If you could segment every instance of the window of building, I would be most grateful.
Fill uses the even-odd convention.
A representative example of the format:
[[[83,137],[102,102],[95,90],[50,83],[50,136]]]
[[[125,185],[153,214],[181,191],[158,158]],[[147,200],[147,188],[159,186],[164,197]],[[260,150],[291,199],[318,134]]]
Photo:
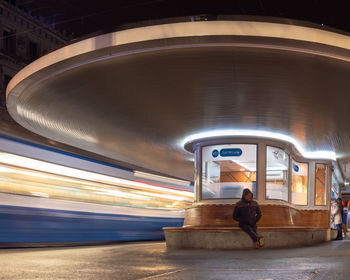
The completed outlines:
[[[255,198],[257,194],[257,187],[256,183],[257,173],[257,145],[245,144],[229,144],[225,145],[219,145],[204,147],[202,149],[202,199],[213,199],[236,198],[241,198],[243,189],[248,188],[252,191]]]
[[[37,44],[33,42],[29,42],[29,57],[30,61],[33,61],[37,59],[38,57],[38,48]]]
[[[4,80],[5,90],[7,86],[12,78],[11,76],[5,74],[4,76]]]
[[[338,197],[339,191],[340,189],[338,181],[336,178],[334,172],[332,175],[332,184],[331,199],[337,199]]]
[[[316,164],[315,177],[315,205],[326,205],[326,194],[327,170],[327,166],[324,164]]]
[[[288,201],[288,182],[289,160],[289,155],[282,149],[270,146],[266,146],[266,199],[276,199],[281,200]]]
[[[292,162],[292,182],[291,191],[292,199],[292,203],[298,205],[307,205],[308,197],[308,164],[306,163],[301,163],[294,160]]]
[[[1,90],[0,102],[0,106],[2,107],[6,107],[6,88],[12,77],[8,75],[5,74],[4,77],[4,87],[2,91]]]
[[[8,29],[4,29],[3,32],[3,47],[5,52],[10,54],[14,54],[16,53],[15,46],[16,41],[14,40],[16,39],[15,32]]]

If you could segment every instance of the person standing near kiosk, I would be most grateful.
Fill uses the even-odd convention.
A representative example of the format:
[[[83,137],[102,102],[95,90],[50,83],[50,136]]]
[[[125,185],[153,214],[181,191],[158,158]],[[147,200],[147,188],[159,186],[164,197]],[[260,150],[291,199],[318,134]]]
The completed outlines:
[[[337,236],[335,240],[341,240],[343,239],[342,230],[343,216],[344,212],[341,198],[338,198],[334,204],[332,206],[331,210],[331,214],[333,217],[334,223],[336,226],[338,232]]]

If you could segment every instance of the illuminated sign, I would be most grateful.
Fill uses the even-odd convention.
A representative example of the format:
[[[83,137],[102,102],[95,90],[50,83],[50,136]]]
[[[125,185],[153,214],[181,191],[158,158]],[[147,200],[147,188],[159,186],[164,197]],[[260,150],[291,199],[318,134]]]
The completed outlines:
[[[294,163],[293,168],[295,172],[299,172],[299,166],[295,164]]]
[[[212,151],[212,155],[215,159],[219,154],[222,157],[234,157],[241,156],[242,154],[242,150],[239,148],[224,148],[226,149],[221,149],[220,152],[216,149]]]
[[[220,152],[220,156],[223,157],[240,156],[242,155],[242,150],[238,148],[227,148],[225,149],[221,149]]]

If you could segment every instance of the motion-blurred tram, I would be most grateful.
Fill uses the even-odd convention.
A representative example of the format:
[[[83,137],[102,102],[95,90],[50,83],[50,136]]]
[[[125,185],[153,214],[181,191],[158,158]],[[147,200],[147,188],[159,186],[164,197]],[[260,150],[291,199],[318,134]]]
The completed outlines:
[[[175,226],[181,226],[184,218],[185,208],[189,206],[193,200],[193,185],[188,181],[165,177],[123,168],[72,154],[0,136],[0,246],[10,246],[36,244],[74,244],[104,242],[147,240],[159,240],[164,238],[162,227]]]

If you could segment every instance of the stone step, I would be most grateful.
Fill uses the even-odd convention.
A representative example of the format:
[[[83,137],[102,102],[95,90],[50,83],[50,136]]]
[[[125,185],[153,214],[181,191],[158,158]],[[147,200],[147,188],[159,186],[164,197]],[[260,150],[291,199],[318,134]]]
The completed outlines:
[[[202,249],[244,249],[253,248],[253,243],[248,235],[238,228],[164,228],[166,243],[168,248],[175,249],[185,248]],[[330,229],[318,229],[295,227],[290,227],[286,228],[282,227],[280,228],[258,228],[259,234],[264,236],[265,240],[265,244],[264,248],[282,248],[307,246],[331,240],[331,234]]]

